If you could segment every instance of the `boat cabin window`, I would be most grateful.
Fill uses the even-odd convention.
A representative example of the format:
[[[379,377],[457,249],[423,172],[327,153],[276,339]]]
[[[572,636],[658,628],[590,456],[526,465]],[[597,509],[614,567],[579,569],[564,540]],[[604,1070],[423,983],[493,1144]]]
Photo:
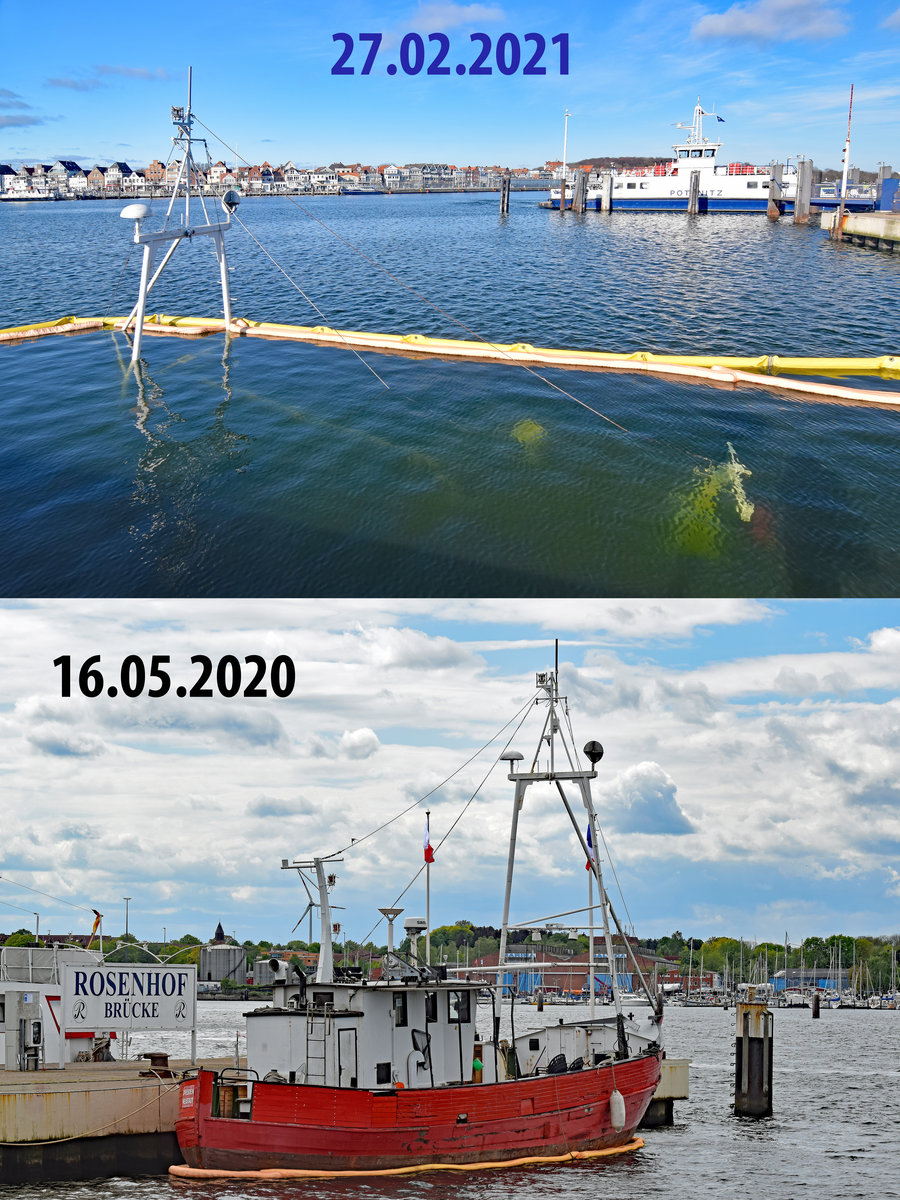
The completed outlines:
[[[395,1027],[406,1027],[408,1022],[407,995],[405,992],[393,992],[393,1009],[394,1023]]]
[[[450,1022],[471,1023],[470,991],[448,991],[448,1016]]]
[[[637,185],[635,182],[628,182],[626,186],[628,190],[629,189],[632,190],[636,189]]]
[[[431,1024],[437,1023],[438,1017],[438,998],[436,992],[427,992],[425,1000],[425,1015],[426,1023]]]
[[[690,152],[691,158],[699,158],[703,156],[703,152],[699,149],[695,149]]]
[[[686,158],[689,156],[689,152],[686,150],[678,150],[678,158]]]
[[[754,189],[758,188],[758,181],[747,181],[747,185],[746,185],[748,189]]]
[[[313,1007],[320,1007],[329,1006],[334,1007],[334,992],[313,992],[312,997]]]
[[[646,182],[641,182],[640,187],[642,188],[641,189],[645,190],[649,189],[649,184]]]
[[[703,157],[715,157],[716,150],[712,149],[705,149]]]
[[[617,190],[619,190],[623,188],[623,183],[621,182],[616,182],[613,187]]]
[[[382,1085],[391,1083],[391,1062],[381,1062],[376,1064],[376,1084]]]

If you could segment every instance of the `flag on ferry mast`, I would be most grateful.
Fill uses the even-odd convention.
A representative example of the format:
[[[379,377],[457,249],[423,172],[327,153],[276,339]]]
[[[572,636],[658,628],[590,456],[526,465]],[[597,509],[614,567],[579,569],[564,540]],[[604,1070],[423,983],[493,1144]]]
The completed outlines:
[[[431,864],[434,860],[434,853],[430,841],[430,831],[428,821],[426,820],[424,835],[424,861]]]
[[[591,870],[594,857],[594,852],[592,842],[590,823],[587,828],[587,837],[586,839],[590,857],[586,864],[585,869],[589,871]]]

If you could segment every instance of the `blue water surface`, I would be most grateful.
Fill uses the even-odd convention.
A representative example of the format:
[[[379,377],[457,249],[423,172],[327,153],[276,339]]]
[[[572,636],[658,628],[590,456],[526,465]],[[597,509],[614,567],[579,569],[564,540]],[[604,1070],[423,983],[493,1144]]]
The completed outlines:
[[[712,387],[635,374],[524,370],[510,365],[433,361],[253,339],[145,337],[140,371],[127,373],[130,346],[122,334],[98,332],[0,346],[0,534],[4,548],[3,595],[141,596],[372,595],[885,595],[900,588],[896,533],[900,507],[891,476],[899,412],[890,407],[791,398],[776,388]],[[895,352],[900,259],[831,241],[821,231],[751,215],[557,214],[541,209],[534,195],[513,194],[510,217],[500,218],[495,194],[254,200],[243,203],[228,243],[235,313],[259,320],[617,351],[870,357]],[[136,299],[139,258],[118,202],[0,204],[0,327],[57,317],[125,314]],[[151,298],[151,311],[216,317],[223,309],[213,248],[200,238],[180,246]],[[900,380],[856,380],[863,387],[900,391]]]

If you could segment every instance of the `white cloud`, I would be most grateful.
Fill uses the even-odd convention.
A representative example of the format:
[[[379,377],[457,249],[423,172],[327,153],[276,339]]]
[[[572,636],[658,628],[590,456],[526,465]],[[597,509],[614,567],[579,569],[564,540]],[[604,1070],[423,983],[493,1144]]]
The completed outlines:
[[[750,0],[746,3],[736,3],[721,13],[708,12],[694,23],[691,34],[698,39],[727,39],[777,43],[795,40],[821,40],[839,37],[846,33],[847,25],[844,15],[837,6],[809,0]]]

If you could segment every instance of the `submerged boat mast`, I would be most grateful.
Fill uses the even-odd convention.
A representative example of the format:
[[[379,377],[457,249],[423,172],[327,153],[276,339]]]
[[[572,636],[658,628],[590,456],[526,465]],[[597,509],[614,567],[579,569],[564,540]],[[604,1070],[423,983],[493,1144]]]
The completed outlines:
[[[147,205],[137,203],[126,206],[119,216],[135,221],[134,243],[143,246],[143,260],[138,300],[128,317],[123,328],[126,332],[134,321],[134,339],[131,361],[135,365],[140,357],[147,296],[181,242],[205,234],[213,237],[220,272],[225,326],[227,330],[231,323],[231,308],[226,257],[223,234],[231,227],[231,218],[241,198],[235,190],[227,190],[220,200],[228,220],[215,223],[211,221],[199,183],[192,147],[194,141],[203,143],[208,163],[209,155],[206,140],[192,135],[191,91],[192,69],[188,69],[188,108],[177,106],[171,107],[171,119],[178,132],[172,139],[174,147],[180,146],[184,151],[162,229],[155,232],[141,233],[141,224],[151,211]],[[171,230],[167,228],[180,190],[183,185],[185,194],[184,215],[180,226]],[[191,192],[194,187],[204,216],[204,223],[190,226]],[[157,253],[168,242],[168,247],[155,271],[154,267]]]

